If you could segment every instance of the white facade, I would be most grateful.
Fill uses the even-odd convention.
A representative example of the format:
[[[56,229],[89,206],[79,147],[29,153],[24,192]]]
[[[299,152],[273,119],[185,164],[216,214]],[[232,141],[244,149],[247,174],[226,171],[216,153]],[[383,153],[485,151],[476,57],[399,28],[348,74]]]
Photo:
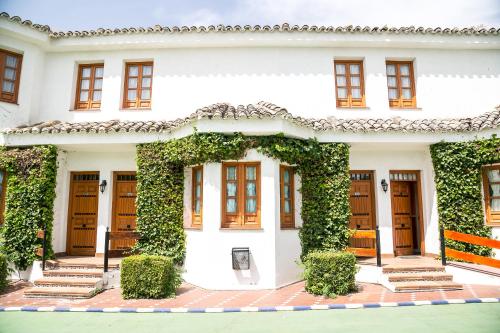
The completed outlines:
[[[399,34],[278,32],[141,33],[104,36],[52,38],[47,34],[2,17],[0,21],[0,48],[23,54],[18,104],[0,102],[0,128],[10,128],[55,120],[73,123],[110,120],[147,121],[173,120],[189,116],[198,108],[220,102],[244,105],[262,100],[284,107],[293,115],[308,118],[387,118],[421,119],[474,117],[493,110],[500,102],[500,35]],[[429,145],[441,141],[460,141],[500,134],[496,127],[474,132],[376,132],[318,131],[281,119],[212,119],[200,119],[169,132],[22,134],[0,134],[0,145],[19,146],[39,144],[56,144],[60,150],[53,240],[55,253],[66,252],[70,171],[98,171],[101,179],[108,180],[108,188],[99,196],[96,253],[102,254],[104,246],[104,231],[111,226],[113,171],[136,171],[135,144],[186,136],[192,133],[194,127],[201,132],[239,132],[250,135],[266,135],[280,133],[293,137],[306,138],[316,137],[320,142],[345,142],[351,144],[350,169],[374,171],[376,221],[380,228],[382,254],[394,254],[390,193],[383,191],[379,184],[383,178],[389,181],[390,170],[420,171],[425,254],[439,254],[437,202]],[[279,162],[250,150],[244,160],[261,162],[262,209],[261,230],[221,230],[221,164],[204,164],[203,211],[203,227],[200,231],[187,228],[187,251],[184,276],[187,281],[210,289],[251,289],[274,288],[300,279],[300,269],[296,262],[301,254],[298,230],[280,230]],[[366,108],[336,108],[333,60],[359,60],[363,62]],[[151,110],[127,110],[122,108],[125,63],[132,61],[154,61]],[[412,109],[390,109],[388,102],[386,60],[413,60],[417,107]],[[74,111],[78,64],[104,63],[104,73],[101,109],[96,111]],[[231,267],[231,251],[232,247],[250,247],[252,264],[250,271],[234,271]],[[191,192],[191,170],[187,168],[185,174],[185,220],[190,221]],[[296,177],[296,226],[300,228],[300,178]],[[500,234],[500,226],[492,231],[497,238]]]

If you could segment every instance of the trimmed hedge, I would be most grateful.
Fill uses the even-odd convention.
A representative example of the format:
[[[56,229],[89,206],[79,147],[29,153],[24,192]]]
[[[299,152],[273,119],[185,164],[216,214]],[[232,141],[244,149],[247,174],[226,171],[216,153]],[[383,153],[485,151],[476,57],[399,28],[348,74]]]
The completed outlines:
[[[0,253],[0,292],[4,290],[8,284],[8,279],[7,281],[8,275],[8,271],[9,273],[8,266],[7,257],[3,254]]]
[[[229,160],[238,160],[244,157],[247,150],[253,148],[265,155],[295,165],[297,173],[301,176],[302,210],[303,225],[299,233],[302,246],[302,257],[312,250],[325,249],[342,250],[347,246],[349,237],[348,224],[350,214],[349,199],[349,145],[341,143],[320,143],[314,139],[306,140],[287,138],[283,135],[252,137],[244,136],[238,133],[231,135],[216,133],[195,133],[190,136],[165,142],[141,144],[137,146],[137,231],[142,236],[135,247],[143,253],[170,256],[176,264],[182,264],[185,253],[185,237],[183,225],[184,166]]]
[[[355,275],[357,271],[356,264],[356,258],[354,254],[346,252],[315,251],[308,254],[305,258],[304,263],[305,267],[304,271],[305,285],[306,291],[316,295],[321,295],[333,298],[339,295],[343,295],[356,290],[355,279]]]
[[[122,295],[124,299],[151,298],[155,299],[160,298],[173,297],[178,286],[180,286],[181,280],[179,272],[172,259],[164,256],[148,255],[141,254],[128,257],[122,260],[121,267],[121,281]]]
[[[2,250],[7,256],[8,260],[21,270],[25,270],[38,258],[35,252],[37,248],[42,247],[42,240],[36,237],[38,230],[46,228],[48,256],[53,256],[51,240],[53,221],[53,208],[55,195],[57,164],[57,150],[55,146],[35,146],[30,148],[10,149],[0,148],[0,168],[7,171],[7,187],[4,225],[1,230],[4,241],[2,245]]]
[[[493,136],[492,138],[465,142],[442,142],[432,145],[430,149],[434,168],[440,226],[450,230],[485,237],[491,238],[491,228],[485,225],[482,192],[481,166],[500,162],[500,138]],[[491,255],[491,249],[489,248],[451,240],[446,240],[446,246],[458,250],[485,256]]]

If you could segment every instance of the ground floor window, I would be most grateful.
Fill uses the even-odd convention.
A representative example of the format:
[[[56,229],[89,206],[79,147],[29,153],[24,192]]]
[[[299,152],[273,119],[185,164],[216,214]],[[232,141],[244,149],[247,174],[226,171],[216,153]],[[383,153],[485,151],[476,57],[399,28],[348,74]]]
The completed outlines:
[[[292,167],[283,165],[280,168],[280,220],[281,220],[280,224],[282,229],[295,228],[294,213],[294,171]]]
[[[486,221],[488,225],[500,225],[500,164],[495,166],[488,166],[483,169],[483,175],[484,195],[485,205]]]
[[[192,167],[192,215],[191,226],[195,228],[200,228],[202,225],[202,214],[203,192],[203,166]]]
[[[2,170],[0,170],[0,225],[3,225],[4,221],[5,197],[6,195],[6,172]]]
[[[222,164],[222,228],[242,228],[251,229],[260,228],[260,162],[228,162]]]

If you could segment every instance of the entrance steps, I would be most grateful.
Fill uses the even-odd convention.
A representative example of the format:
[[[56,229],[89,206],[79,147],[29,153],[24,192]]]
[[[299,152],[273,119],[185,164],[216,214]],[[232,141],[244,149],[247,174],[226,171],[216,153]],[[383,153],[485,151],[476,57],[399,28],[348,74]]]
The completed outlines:
[[[103,271],[102,264],[96,263],[86,263],[83,261],[65,261],[51,260],[46,262],[47,269],[43,272],[43,277],[34,281],[34,286],[25,290],[24,297],[35,297],[68,298],[91,298],[103,289]],[[119,263],[109,264],[109,269],[119,269]]]
[[[425,291],[448,290],[458,290],[463,289],[462,285],[453,281],[453,275],[445,272],[445,268],[443,266],[435,264],[424,264],[420,265],[416,264],[408,265],[397,263],[384,266],[382,270],[382,284],[392,291],[395,292],[410,292]]]

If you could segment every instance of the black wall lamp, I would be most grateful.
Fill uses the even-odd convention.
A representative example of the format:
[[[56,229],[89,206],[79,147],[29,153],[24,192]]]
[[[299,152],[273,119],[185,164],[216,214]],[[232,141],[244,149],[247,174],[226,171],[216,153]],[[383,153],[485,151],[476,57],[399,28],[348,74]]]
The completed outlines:
[[[381,181],[381,185],[384,192],[387,192],[388,188],[388,184],[385,179],[382,179]]]
[[[99,192],[104,193],[105,189],[107,185],[107,181],[106,180],[102,180],[100,186],[99,184],[100,190],[101,191]]]

